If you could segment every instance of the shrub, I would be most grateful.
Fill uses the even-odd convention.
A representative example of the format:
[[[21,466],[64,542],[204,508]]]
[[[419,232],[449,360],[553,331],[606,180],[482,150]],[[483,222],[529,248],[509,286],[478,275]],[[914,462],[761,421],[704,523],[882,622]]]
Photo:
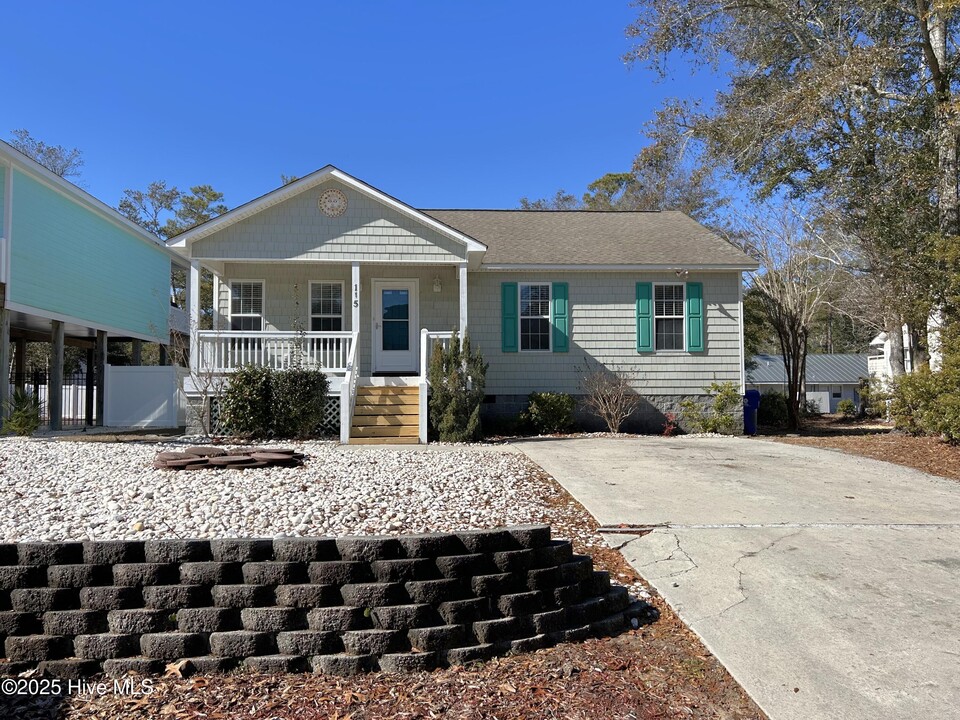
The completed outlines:
[[[886,417],[888,410],[888,403],[890,399],[890,391],[888,386],[883,380],[876,378],[871,378],[870,380],[861,382],[861,386],[859,390],[860,399],[864,414],[870,417]]]
[[[813,417],[822,415],[819,402],[811,398],[807,398],[800,404],[801,417]]]
[[[688,399],[680,402],[682,418],[697,432],[706,433],[733,434],[737,429],[737,420],[734,413],[736,409],[742,406],[742,398],[736,384],[732,382],[719,383],[714,382],[705,390],[712,399],[711,407],[708,413],[697,401]]]
[[[677,418],[675,413],[669,412],[664,414],[665,420],[662,429],[662,437],[670,437],[674,435],[677,429]]]
[[[5,432],[11,432],[20,436],[30,436],[41,426],[42,404],[38,397],[24,389],[17,388],[10,399],[6,404],[6,411],[8,415],[3,421],[1,429]]]
[[[762,394],[757,412],[757,424],[776,429],[782,429],[786,427],[788,422],[788,414],[787,399],[784,393],[770,390]]]
[[[220,402],[220,411],[224,422],[233,434],[251,437],[266,437],[271,434],[273,422],[272,401],[272,371],[268,368],[248,364],[232,374]]]
[[[476,440],[481,436],[480,406],[483,400],[485,388],[485,375],[487,367],[480,352],[471,352],[469,336],[465,334],[462,343],[455,331],[446,349],[439,342],[434,346],[429,369],[431,392],[429,403],[430,420],[437,431],[441,441],[460,442]]]
[[[314,435],[322,423],[329,385],[326,375],[320,370],[294,367],[272,373],[272,431],[274,436],[288,438],[305,438]]]
[[[853,400],[847,398],[839,401],[837,405],[837,412],[845,418],[850,419],[854,418],[857,414],[857,410]]]
[[[908,433],[916,435],[935,433],[939,424],[936,418],[938,396],[945,390],[942,375],[933,373],[927,368],[921,368],[917,372],[897,377],[891,382],[890,415],[896,428]]]
[[[573,412],[575,405],[575,400],[571,395],[564,393],[540,392],[534,392],[529,395],[529,404],[527,410],[521,414],[521,420],[539,434],[549,434],[563,432],[569,429],[573,423]]]
[[[603,366],[589,372],[582,377],[580,385],[585,396],[584,404],[588,411],[604,421],[609,431],[615,433],[619,431],[622,424],[640,405],[641,399],[624,376]]]

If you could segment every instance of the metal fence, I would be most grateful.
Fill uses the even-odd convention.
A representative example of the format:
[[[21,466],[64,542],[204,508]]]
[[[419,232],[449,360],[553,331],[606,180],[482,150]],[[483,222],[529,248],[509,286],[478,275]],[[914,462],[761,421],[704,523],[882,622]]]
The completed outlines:
[[[94,371],[81,371],[64,375],[61,397],[61,419],[63,427],[75,427],[94,424],[96,401],[98,389]],[[45,368],[34,368],[22,374],[12,373],[9,379],[11,397],[15,388],[22,387],[41,401],[41,416],[44,423],[48,425],[50,421],[49,408],[49,371]]]

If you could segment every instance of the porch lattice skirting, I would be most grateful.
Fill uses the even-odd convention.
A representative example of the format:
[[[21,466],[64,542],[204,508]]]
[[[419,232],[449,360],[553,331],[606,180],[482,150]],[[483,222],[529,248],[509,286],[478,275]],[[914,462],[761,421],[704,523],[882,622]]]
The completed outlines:
[[[501,653],[531,651],[554,643],[619,633],[635,618],[645,622],[656,618],[656,611],[645,603],[632,601],[624,587],[611,587],[608,574],[594,570],[590,557],[574,555],[569,541],[552,540],[549,526],[537,525],[482,531],[387,537],[124,541],[0,544],[0,627],[7,659],[0,662],[3,675],[36,668],[59,677],[161,672],[166,662],[187,658],[196,672],[224,671],[242,665],[261,672],[314,671],[343,674],[379,669],[387,671],[419,670],[486,659]]]
[[[340,395],[328,395],[325,404],[321,424],[318,429],[320,434],[338,436],[340,431]],[[226,424],[221,415],[220,404],[216,398],[210,400],[210,412],[211,416],[210,431],[212,436],[227,436],[231,435],[230,429]]]

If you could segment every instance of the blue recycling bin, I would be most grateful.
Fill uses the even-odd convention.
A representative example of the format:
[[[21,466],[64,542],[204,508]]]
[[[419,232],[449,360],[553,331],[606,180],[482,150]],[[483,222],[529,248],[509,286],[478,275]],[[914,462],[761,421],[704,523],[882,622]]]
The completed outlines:
[[[756,435],[757,431],[757,414],[760,403],[760,391],[755,389],[746,390],[744,397],[744,433],[750,435]]]

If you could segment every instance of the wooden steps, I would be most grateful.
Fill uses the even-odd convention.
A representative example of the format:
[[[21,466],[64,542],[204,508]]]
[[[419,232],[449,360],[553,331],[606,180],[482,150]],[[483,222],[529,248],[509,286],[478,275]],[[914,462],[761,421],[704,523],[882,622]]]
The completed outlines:
[[[351,423],[350,444],[417,444],[419,440],[419,389],[415,386],[367,386],[358,388],[353,418]]]

